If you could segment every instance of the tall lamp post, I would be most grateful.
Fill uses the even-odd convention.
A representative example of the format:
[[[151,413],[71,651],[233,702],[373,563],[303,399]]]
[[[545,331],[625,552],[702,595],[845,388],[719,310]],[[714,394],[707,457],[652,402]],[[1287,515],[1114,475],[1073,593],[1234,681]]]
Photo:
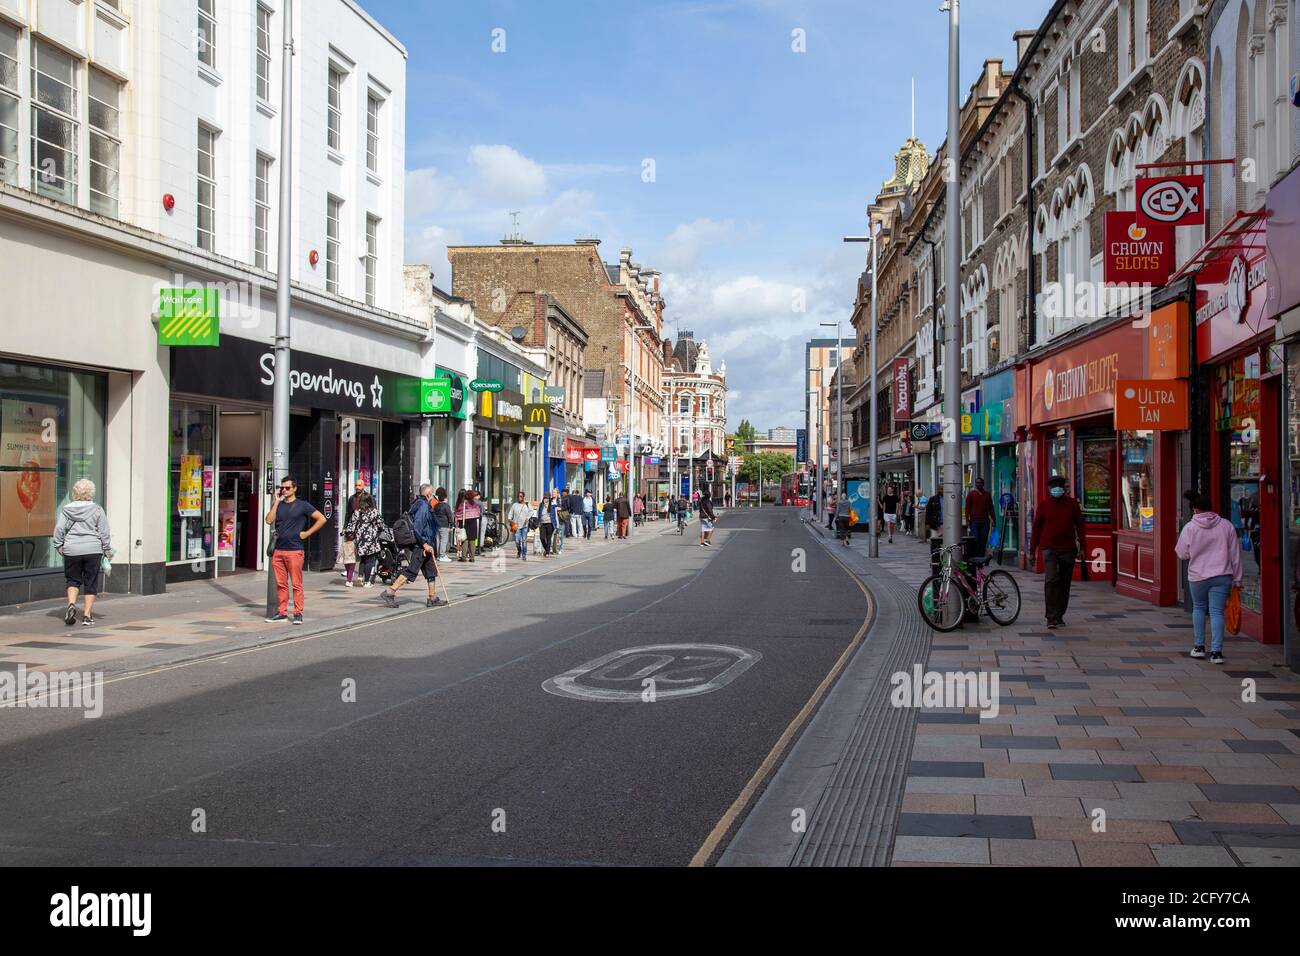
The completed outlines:
[[[944,488],[944,544],[950,548],[960,542],[960,513],[959,498],[961,483],[959,415],[960,411],[960,323],[957,319],[960,307],[960,153],[959,0],[945,0],[944,7],[949,15],[947,150],[949,162],[953,163],[953,174],[947,178],[946,189],[945,283],[948,291],[944,339],[944,398],[945,438],[951,435],[952,441],[945,441]]]

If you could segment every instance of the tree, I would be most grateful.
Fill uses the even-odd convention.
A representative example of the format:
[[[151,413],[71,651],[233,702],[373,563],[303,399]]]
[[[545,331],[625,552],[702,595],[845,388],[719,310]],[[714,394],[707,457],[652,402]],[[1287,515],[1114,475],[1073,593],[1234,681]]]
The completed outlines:
[[[745,443],[755,440],[757,433],[753,425],[746,419],[742,419],[736,430],[735,436],[739,445],[742,449]]]
[[[737,480],[748,483],[758,483],[760,475],[760,462],[763,482],[779,481],[782,476],[794,471],[794,461],[790,455],[776,452],[746,453],[737,475]]]

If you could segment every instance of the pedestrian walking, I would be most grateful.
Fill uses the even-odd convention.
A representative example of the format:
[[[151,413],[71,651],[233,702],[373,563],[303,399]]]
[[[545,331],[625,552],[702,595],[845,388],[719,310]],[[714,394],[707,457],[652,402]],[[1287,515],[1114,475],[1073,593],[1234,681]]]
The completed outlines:
[[[910,489],[903,492],[900,507],[899,517],[903,533],[913,537],[915,533],[915,503]]]
[[[835,506],[833,514],[837,536],[845,547],[850,547],[850,535],[849,530],[851,525],[852,511],[850,500],[845,496],[841,495],[836,497]]]
[[[540,502],[536,514],[536,519],[538,523],[538,532],[540,537],[543,557],[550,556],[556,553],[553,549],[555,532],[558,524],[558,515],[551,494],[545,494]]]
[[[587,488],[582,498],[582,523],[584,540],[590,540],[595,521],[595,503],[593,494],[591,490]]]
[[[900,500],[896,486],[888,486],[880,499],[881,507],[881,515],[888,542],[892,543],[895,529],[898,522],[899,504]]]
[[[726,491],[724,494],[724,508],[730,509],[732,501],[732,495],[730,491]]]
[[[642,526],[644,519],[645,505],[644,500],[641,495],[635,495],[632,500],[633,521],[635,526]]]
[[[568,495],[566,501],[566,509],[569,514],[569,524],[568,535],[576,539],[583,535],[584,524],[583,520],[584,512],[583,497],[575,488]]]
[[[828,529],[833,529],[835,525],[835,514],[839,495],[832,493],[829,498],[827,510],[827,525]]]
[[[985,553],[993,517],[993,502],[991,496],[985,489],[985,483],[983,477],[978,477],[974,480],[973,487],[968,491],[965,501],[965,509],[968,532],[975,539],[974,555],[982,557]]]
[[[354,541],[348,536],[346,529],[351,520],[360,496],[366,493],[366,485],[359,475],[354,483],[354,493],[348,497],[345,507],[342,527],[345,529],[341,537],[339,560],[344,565],[341,573],[350,588],[354,575],[357,560],[357,554]]]
[[[459,562],[476,561],[478,544],[479,526],[482,510],[477,497],[477,492],[472,489],[464,489],[459,492],[453,513],[456,526],[456,534],[459,553]]]
[[[526,560],[528,533],[533,524],[534,513],[532,508],[526,500],[526,494],[522,491],[518,491],[516,502],[512,504],[508,514],[509,527],[517,549],[517,556],[522,560]]]
[[[272,566],[277,586],[278,612],[266,620],[271,623],[289,621],[296,625],[302,625],[305,608],[302,574],[305,555],[305,542],[327,522],[325,516],[311,504],[297,497],[297,482],[287,475],[280,483],[275,500],[265,517],[265,524],[274,527]],[[290,605],[291,592],[293,597],[292,616]]]
[[[628,536],[628,523],[632,513],[631,506],[625,493],[620,492],[614,501],[617,523],[618,538],[625,540]]]
[[[407,509],[406,515],[415,539],[407,566],[392,584],[382,592],[381,599],[390,607],[397,608],[396,592],[420,575],[424,576],[427,588],[426,607],[444,606],[449,602],[437,597],[436,582],[438,574],[436,549],[437,527],[433,511],[434,490],[431,484],[425,483],[419,486],[419,493]]]
[[[1050,630],[1064,625],[1064,617],[1068,606],[1074,565],[1083,545],[1085,527],[1081,508],[1076,500],[1066,492],[1066,478],[1055,474],[1048,481],[1049,498],[1040,503],[1033,521],[1030,548],[1030,558],[1033,562],[1037,552],[1042,549],[1045,576],[1044,587],[1046,625]]]
[[[1188,491],[1184,496],[1191,506],[1192,516],[1181,531],[1175,547],[1177,557],[1188,562],[1188,581],[1193,605],[1192,618],[1194,633],[1194,645],[1190,653],[1191,658],[1203,659],[1206,655],[1205,640],[1206,620],[1208,615],[1211,630],[1210,661],[1215,664],[1224,664],[1222,648],[1225,633],[1225,609],[1234,587],[1240,587],[1242,582],[1241,547],[1237,532],[1232,523],[1215,512],[1208,497],[1198,492]]]
[[[570,515],[564,504],[565,500],[565,493],[557,489],[552,489],[551,502],[554,512],[553,517],[554,521],[552,541],[553,554],[558,554],[562,552],[567,533]]]
[[[707,486],[702,492],[698,501],[698,507],[700,519],[700,526],[701,538],[700,543],[702,547],[712,547],[712,537],[716,516]]]
[[[95,622],[92,614],[104,565],[111,562],[113,554],[109,524],[103,508],[95,502],[96,487],[90,479],[82,478],[74,483],[71,490],[71,500],[60,509],[52,540],[53,546],[63,558],[67,604],[64,614],[65,626],[73,626],[76,621],[76,602],[80,594],[83,601],[82,626],[92,626]]]
[[[381,550],[380,537],[388,530],[372,496],[365,491],[356,496],[351,516],[345,527],[345,537],[352,540],[357,561],[358,578],[363,587],[371,587],[376,562]],[[345,587],[354,587],[354,579],[350,573]]]
[[[434,516],[438,527],[438,541],[436,547],[439,562],[452,562],[450,554],[453,544],[453,540],[455,519],[448,501],[448,492],[446,488],[440,487],[435,490]]]

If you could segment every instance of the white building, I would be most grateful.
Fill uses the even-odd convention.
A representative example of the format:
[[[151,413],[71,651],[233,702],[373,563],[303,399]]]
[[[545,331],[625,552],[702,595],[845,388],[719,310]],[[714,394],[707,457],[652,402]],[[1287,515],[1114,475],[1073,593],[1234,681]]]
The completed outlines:
[[[77,478],[92,477],[108,512],[118,554],[110,588],[154,593],[173,581],[256,568],[262,560],[270,436],[283,41],[285,0],[0,0],[0,287],[6,291],[0,334],[0,435],[23,451],[0,480],[0,604],[37,599],[62,592],[62,576],[48,536],[58,507]],[[419,381],[433,373],[433,336],[428,317],[406,315],[402,269],[405,49],[351,0],[300,0],[294,4],[293,380],[290,466],[306,497],[332,518],[359,477],[388,512],[405,502],[420,467]],[[215,347],[167,345],[161,342],[160,289],[192,289],[208,309],[216,292],[220,344]],[[308,566],[332,566],[336,541],[318,534]],[[29,441],[35,419],[52,423],[45,443]],[[24,486],[25,495],[6,494],[8,480]]]
[[[726,362],[721,362],[716,369],[712,365],[707,342],[696,342],[692,332],[682,331],[674,347],[665,342],[663,390],[667,412],[664,425],[664,442],[673,458],[671,486],[677,493],[694,489],[707,480],[711,461],[716,487],[712,490],[720,495],[726,452]]]

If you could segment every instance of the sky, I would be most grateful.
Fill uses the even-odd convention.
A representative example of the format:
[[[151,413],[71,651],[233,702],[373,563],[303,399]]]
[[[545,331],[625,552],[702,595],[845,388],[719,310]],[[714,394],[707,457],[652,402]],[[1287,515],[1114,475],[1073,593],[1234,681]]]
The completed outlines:
[[[944,138],[946,121],[947,19],[937,0],[672,0],[597,3],[566,0],[362,0],[363,6],[407,47],[406,263],[430,263],[438,286],[452,287],[446,245],[495,242],[512,231],[510,212],[517,211],[521,237],[539,243],[597,237],[607,263],[629,246],[635,263],[662,271],[666,332],[690,331],[708,343],[713,364],[726,360],[729,429],[747,419],[759,429],[803,424],[804,346],[809,337],[835,337],[819,323],[843,321],[845,338],[867,245],[841,242],[866,231],[866,208],[893,170],[893,155],[911,132],[911,80],[916,84],[915,132],[932,154]],[[961,4],[963,98],[988,57],[1014,66],[1013,31],[1038,27],[1050,0],[966,0]]]

